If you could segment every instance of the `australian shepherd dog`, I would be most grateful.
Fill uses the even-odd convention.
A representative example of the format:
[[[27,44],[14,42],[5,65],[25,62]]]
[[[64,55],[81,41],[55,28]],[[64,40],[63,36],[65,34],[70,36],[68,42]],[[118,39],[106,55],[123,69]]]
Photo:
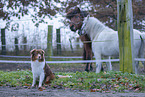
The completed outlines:
[[[44,82],[48,84],[49,83],[51,83],[49,82],[55,78],[55,77],[51,70],[50,69],[49,65],[47,63],[46,65],[44,54],[45,52],[43,50],[39,49],[34,49],[30,51],[31,57],[31,65],[33,76],[33,81],[32,86],[33,88],[36,83],[36,80],[38,77],[39,81],[39,88],[43,87],[42,86],[43,81]]]

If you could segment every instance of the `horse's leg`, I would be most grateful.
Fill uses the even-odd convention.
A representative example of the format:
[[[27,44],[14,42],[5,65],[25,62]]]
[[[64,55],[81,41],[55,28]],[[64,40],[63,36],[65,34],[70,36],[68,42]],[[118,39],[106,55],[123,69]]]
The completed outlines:
[[[92,52],[91,43],[84,43],[84,48],[83,59],[86,60],[91,60],[92,58]],[[92,63],[88,63],[87,62],[85,71],[89,72],[91,70],[92,71],[93,70]],[[89,37],[86,35],[81,35],[80,37],[81,41],[85,42],[86,41],[90,41]]]
[[[92,42],[92,48],[96,61],[96,73],[100,73],[101,69],[102,70],[101,57],[101,53],[100,49],[101,51],[99,44],[96,42]]]
[[[87,60],[92,60],[92,52],[91,43],[87,43],[86,46],[86,56]],[[88,68],[91,72],[93,69],[92,63],[87,63],[89,67],[90,68]]]
[[[135,67],[134,65],[133,67],[135,74],[138,74],[138,69],[139,61],[135,61],[134,63]],[[138,56],[139,50],[135,49],[137,50],[134,49],[134,58],[139,58],[140,57],[140,53]]]
[[[92,63],[87,63],[85,71],[89,71],[88,72],[93,70],[93,68]],[[87,60],[91,60],[91,55],[88,55]]]
[[[92,58],[92,51],[90,47],[90,44],[88,44],[84,43],[84,48],[85,50],[84,51],[86,55],[85,61],[86,60],[91,60]],[[88,72],[93,70],[92,63],[88,63],[87,62],[85,71],[89,71]]]
[[[83,60],[86,60],[86,53],[85,46],[83,46]]]
[[[100,72],[102,69],[102,65],[100,61],[101,59],[101,54],[96,51],[94,51],[94,55],[96,60],[96,73],[100,73]]]
[[[138,68],[139,62],[137,60],[135,63],[135,74],[138,74]]]
[[[139,51],[139,56],[140,58],[144,58],[144,41],[141,37],[141,45]],[[145,70],[145,62],[143,61],[141,61],[143,66],[144,66],[142,70]]]
[[[102,69],[102,65],[100,61],[101,60],[101,56],[98,55],[97,58],[95,55],[96,61],[96,73],[100,73],[100,72]]]
[[[110,62],[106,62],[106,65],[108,66],[106,66],[108,71],[111,71],[112,69],[112,65],[110,60],[111,58],[111,56],[108,57],[109,61]]]
[[[83,60],[87,60],[86,53],[85,45],[84,43],[83,54]],[[85,71],[89,72],[89,67],[88,69],[89,65],[87,62],[86,65]]]
[[[135,44],[134,49],[134,58],[144,58],[144,42],[141,36],[140,35],[140,40],[135,40],[136,45],[137,44],[140,44],[140,49],[139,47],[138,49],[139,45],[136,46]],[[135,69],[134,67],[135,71],[135,74],[138,74],[138,71],[139,61],[135,61]],[[143,65],[145,63],[141,61]]]

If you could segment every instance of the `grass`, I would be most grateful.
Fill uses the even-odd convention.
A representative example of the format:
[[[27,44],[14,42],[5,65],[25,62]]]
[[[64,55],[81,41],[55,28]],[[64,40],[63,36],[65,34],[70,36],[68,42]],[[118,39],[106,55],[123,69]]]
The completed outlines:
[[[62,86],[66,88],[76,89],[81,90],[88,90],[93,92],[94,91],[103,92],[101,91],[109,92],[113,91],[118,92],[122,92],[126,91],[131,92],[145,92],[145,76],[135,75],[136,74],[123,73],[116,71],[111,71],[109,72],[104,72],[97,74],[93,72],[88,73],[86,72],[77,72],[73,74],[72,73],[72,78],[59,79],[55,79],[52,84],[53,87]]]
[[[76,90],[82,90],[94,92],[113,92],[111,91],[120,92],[145,92],[145,76],[133,74],[118,72],[120,71],[111,71],[109,72],[102,72],[98,74],[97,74],[93,72],[84,72],[68,73],[64,73],[62,72],[56,73],[56,76],[59,75],[70,75],[73,77],[69,78],[58,78],[56,77],[56,79],[52,81],[51,86],[53,88],[62,88]],[[32,82],[32,74],[30,70],[25,70],[27,71],[14,71],[8,72],[0,71],[0,86],[10,86],[14,87],[19,86],[31,86]]]
[[[31,85],[32,81],[32,75],[31,71],[27,71],[29,70],[25,71],[14,71],[8,72],[0,71],[0,85],[3,86],[10,86],[14,87],[19,86],[24,86],[29,85],[27,86]]]

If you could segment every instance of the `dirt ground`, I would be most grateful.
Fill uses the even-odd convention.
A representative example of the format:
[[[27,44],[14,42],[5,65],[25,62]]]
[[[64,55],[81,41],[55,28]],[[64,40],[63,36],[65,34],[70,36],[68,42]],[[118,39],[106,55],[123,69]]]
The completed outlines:
[[[46,87],[46,89],[42,91],[39,91],[38,88],[30,88],[30,89],[27,87],[12,87],[4,86],[0,86],[0,97],[145,97],[145,93],[107,93],[93,92],[81,91],[77,90],[63,89],[55,89],[50,87]],[[69,72],[84,71],[85,65],[83,64],[75,64],[77,65],[71,64],[73,65],[65,65],[59,66],[61,65],[54,65],[56,66],[50,65],[50,66],[53,72]],[[30,64],[0,64],[0,70],[9,71],[11,71],[19,69],[19,70],[24,69],[31,69],[30,66]],[[93,73],[95,70],[94,68]],[[116,69],[115,65],[113,68],[115,67]]]
[[[145,97],[145,93],[105,93],[93,92],[89,92],[83,91],[83,92],[71,90],[59,89],[46,88],[46,90],[40,91],[36,88],[30,89],[29,89],[25,87],[2,87],[1,85],[0,90],[0,97]]]

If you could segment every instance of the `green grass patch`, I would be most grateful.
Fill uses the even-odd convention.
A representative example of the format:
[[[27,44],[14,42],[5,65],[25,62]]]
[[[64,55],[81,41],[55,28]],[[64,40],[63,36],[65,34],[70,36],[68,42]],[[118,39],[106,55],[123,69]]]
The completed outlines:
[[[70,75],[73,77],[67,78],[58,78],[57,76],[56,79],[52,81],[51,86],[51,87],[56,88],[60,88],[60,87],[68,89],[68,88],[74,90],[82,90],[94,92],[113,92],[111,91],[120,92],[145,92],[145,76],[133,74],[118,72],[120,71],[112,71],[108,72],[102,72],[97,74],[94,72],[84,72],[68,73],[58,72],[60,73],[55,73],[56,76],[59,75]],[[20,86],[30,86],[32,83],[32,72],[28,70],[26,71],[14,71],[8,72],[0,71],[0,86],[15,86],[13,87]]]
[[[112,71],[108,72],[104,72],[96,74],[97,73],[92,72],[88,73],[89,72],[78,72],[70,74],[67,75],[72,75],[72,77],[70,78],[60,78],[56,79],[52,82],[51,86],[56,88],[61,86],[66,88],[70,88],[76,90],[86,90],[90,91],[107,92],[113,92],[111,91],[120,92],[145,92],[145,76],[138,75],[134,74],[124,73],[116,71]]]
[[[10,86],[14,87],[19,86],[26,86],[27,84],[27,86],[31,85],[32,81],[32,72],[27,70],[28,71],[14,71],[8,72],[0,71],[0,85],[3,86]]]

